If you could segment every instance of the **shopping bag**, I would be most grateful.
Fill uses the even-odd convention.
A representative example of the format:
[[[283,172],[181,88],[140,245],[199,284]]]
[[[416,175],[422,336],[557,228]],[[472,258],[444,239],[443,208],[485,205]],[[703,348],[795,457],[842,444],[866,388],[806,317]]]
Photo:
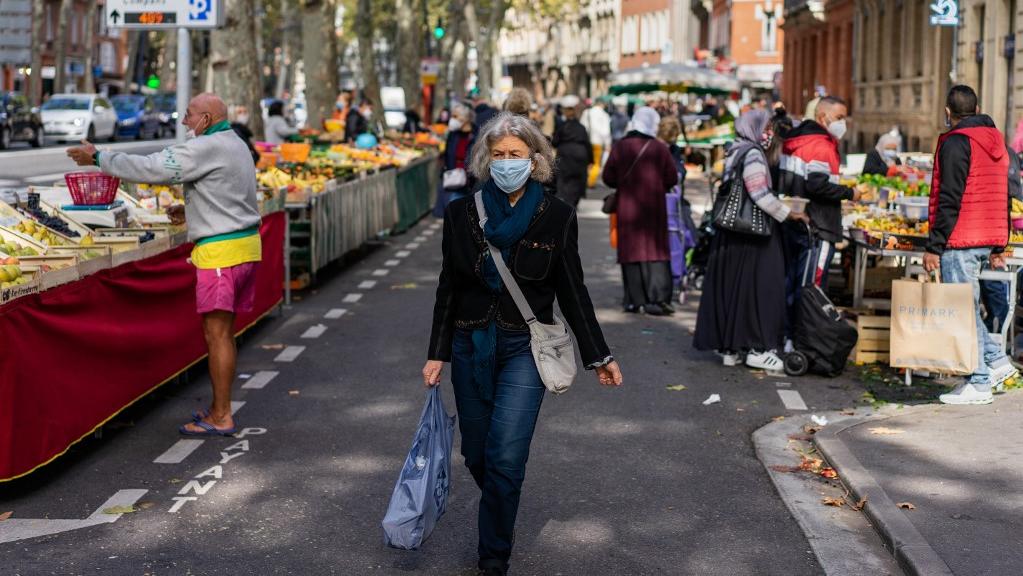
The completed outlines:
[[[965,375],[974,373],[978,364],[978,352],[973,289],[971,284],[952,284],[923,282],[907,280],[897,280],[892,282],[892,309],[890,343],[890,365],[895,367]]]
[[[418,549],[430,534],[439,518],[444,514],[449,487],[451,455],[455,417],[447,415],[440,393],[439,386],[435,386],[427,393],[427,400],[410,450],[393,491],[387,511],[382,523],[386,545],[397,548],[411,550]]]

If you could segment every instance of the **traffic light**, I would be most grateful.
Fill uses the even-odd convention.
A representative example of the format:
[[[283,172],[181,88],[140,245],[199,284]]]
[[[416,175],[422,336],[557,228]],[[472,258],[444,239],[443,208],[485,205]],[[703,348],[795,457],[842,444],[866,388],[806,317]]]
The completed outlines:
[[[146,83],[148,87],[155,90],[160,88],[161,82],[158,76],[154,75],[150,75],[148,78]]]
[[[438,19],[437,25],[434,28],[433,32],[434,36],[437,40],[441,40],[445,35],[445,31],[442,20]]]

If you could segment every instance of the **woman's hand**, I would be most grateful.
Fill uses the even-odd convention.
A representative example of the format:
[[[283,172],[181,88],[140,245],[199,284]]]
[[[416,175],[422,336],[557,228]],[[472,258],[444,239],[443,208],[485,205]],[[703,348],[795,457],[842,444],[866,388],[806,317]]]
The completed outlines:
[[[810,219],[805,212],[795,213],[797,212],[790,212],[788,216],[788,220],[793,221],[797,221],[802,222],[808,224],[810,223]]]
[[[596,368],[595,370],[600,384],[606,386],[620,386],[623,381],[622,373],[618,364],[615,360],[605,366]]]
[[[436,360],[430,360],[426,362],[422,372],[425,386],[428,388],[440,384],[443,367],[444,362]]]

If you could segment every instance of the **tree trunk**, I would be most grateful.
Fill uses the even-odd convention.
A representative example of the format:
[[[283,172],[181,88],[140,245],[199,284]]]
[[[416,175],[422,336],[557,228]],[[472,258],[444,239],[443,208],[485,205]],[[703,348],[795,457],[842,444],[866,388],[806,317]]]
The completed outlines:
[[[454,67],[452,74],[452,98],[462,99],[465,95],[466,85],[469,77],[468,58],[468,45],[471,40],[473,24],[476,20],[474,10],[470,8],[472,1],[466,3],[465,19],[463,20],[455,38],[451,55],[451,60]],[[472,10],[472,16],[470,19],[470,10]]]
[[[143,32],[132,30],[128,30],[127,53],[128,59],[124,74],[125,92],[132,92],[132,84],[137,80],[137,75],[139,48]]]
[[[482,39],[481,24],[480,24],[476,5],[479,0],[468,0],[465,5],[464,15],[465,15],[466,36],[469,42],[476,45],[477,53],[476,69],[477,77],[477,88],[480,88],[480,79],[482,75],[482,64],[480,56],[480,52]],[[467,56],[468,50],[465,51]]]
[[[303,42],[302,53],[306,82],[305,95],[308,115],[307,126],[318,129],[323,128],[323,120],[330,118],[339,89],[337,45],[334,23],[335,6],[332,0],[306,0],[302,12],[302,36]]]
[[[281,36],[281,52],[276,67],[276,82],[273,94],[275,99],[283,99],[283,93],[287,90],[289,85],[288,81],[290,72],[292,55],[291,50],[293,29],[297,24],[293,16],[294,12],[291,1],[287,0],[282,0],[280,4]]]
[[[72,0],[60,0],[58,22],[54,44],[55,66],[54,93],[64,92],[66,79],[65,69],[66,63],[68,17],[72,7]]]
[[[422,107],[422,93],[420,85],[419,66],[422,59],[423,41],[421,15],[418,0],[396,0],[397,35],[396,42],[398,62],[397,66],[398,80],[398,85],[404,89],[407,108],[418,110]]]
[[[34,107],[42,103],[42,53],[45,43],[45,13],[46,0],[32,0],[32,28],[31,61],[30,65],[31,73],[29,79],[28,96]]]
[[[176,62],[177,56],[177,30],[172,29],[164,32],[164,39],[159,77],[161,81],[161,89],[165,91],[171,91],[176,89],[176,67],[172,67],[171,64]]]
[[[92,93],[96,91],[93,71],[94,63],[94,55],[96,47],[94,39],[97,4],[97,0],[89,0],[87,6],[85,14],[85,23],[83,35],[83,44],[85,56],[84,63],[85,74],[84,75],[84,85],[83,89],[85,93]]]
[[[224,100],[228,106],[245,105],[251,112],[249,126],[257,137],[262,137],[263,129],[260,100],[262,82],[261,77],[260,60],[256,52],[256,33],[253,0],[225,0],[226,23],[223,28],[211,32],[211,48],[210,61],[213,78],[213,91]]]
[[[466,0],[450,0],[445,24],[447,32],[441,41],[438,55],[441,65],[434,94],[432,115],[435,116],[437,112],[447,104],[450,99],[449,94],[456,85],[453,80],[453,67],[460,67],[464,68],[466,64],[464,58],[460,60],[453,60],[454,48],[463,36],[462,31],[464,27],[464,12]]]
[[[481,95],[489,100],[493,99],[496,80],[494,76],[494,59],[496,44],[507,8],[507,0],[492,0],[487,20],[486,31],[482,34],[482,38],[478,35],[476,39],[478,68],[477,67],[478,87]]]
[[[374,103],[374,113],[373,124],[382,123],[383,113],[380,95],[380,82],[377,74],[374,56],[374,48],[373,44],[374,34],[371,0],[358,0],[357,18],[356,25],[358,35],[360,67],[363,81],[363,94]]]

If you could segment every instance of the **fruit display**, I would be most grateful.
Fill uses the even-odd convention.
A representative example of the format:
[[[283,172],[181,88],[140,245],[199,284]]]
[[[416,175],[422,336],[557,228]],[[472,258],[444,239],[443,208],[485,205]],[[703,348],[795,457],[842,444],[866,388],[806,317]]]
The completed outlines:
[[[47,246],[58,246],[65,245],[68,243],[55,234],[46,227],[31,220],[26,219],[18,223],[13,229],[25,235],[29,236]]]
[[[64,220],[57,216],[49,214],[40,207],[40,196],[36,193],[29,193],[25,211],[38,223],[53,231],[63,235],[69,238],[75,238],[80,236],[79,232],[72,229]],[[50,241],[45,243],[49,245],[54,245],[59,243]],[[27,220],[21,223],[26,224]]]
[[[1009,242],[1010,244],[1023,245],[1023,231],[1014,231],[1010,234],[1010,238]]]
[[[19,265],[17,259],[11,258],[0,260],[0,288],[6,288],[26,284],[31,280],[28,277],[23,275],[23,271]]]
[[[19,243],[11,241],[5,242],[0,238],[0,253],[9,257],[15,257],[36,256],[40,254],[34,247],[28,246],[23,246]]]
[[[918,196],[925,197],[930,195],[931,187],[922,178],[912,181],[899,177],[890,177],[873,174],[859,176],[856,188],[861,192],[861,202],[876,202],[879,198],[877,190],[881,188],[889,188],[897,191],[899,195],[913,197]]]
[[[898,216],[892,215],[884,215],[870,218],[863,218],[859,219],[854,222],[854,227],[869,232],[879,232],[907,236],[926,237],[929,233],[929,221],[914,222]]]

